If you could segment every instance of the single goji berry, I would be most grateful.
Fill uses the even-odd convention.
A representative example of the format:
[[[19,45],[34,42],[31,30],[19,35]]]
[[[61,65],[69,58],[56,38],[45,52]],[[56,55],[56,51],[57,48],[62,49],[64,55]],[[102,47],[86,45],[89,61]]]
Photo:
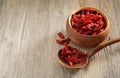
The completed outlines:
[[[65,38],[63,34],[60,32],[58,34],[59,37],[64,39]]]

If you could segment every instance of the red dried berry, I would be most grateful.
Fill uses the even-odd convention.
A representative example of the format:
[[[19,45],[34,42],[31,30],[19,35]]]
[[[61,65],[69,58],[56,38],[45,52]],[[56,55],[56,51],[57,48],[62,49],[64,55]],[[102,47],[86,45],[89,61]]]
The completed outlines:
[[[60,32],[59,31],[58,36],[63,39],[65,38],[63,34]]]
[[[68,45],[70,41],[70,38],[66,38],[68,39],[58,40],[56,40],[57,43],[61,45]]]
[[[72,62],[68,62],[70,63],[68,64],[72,66],[74,64]]]
[[[66,39],[62,40],[56,40],[57,43],[61,45],[64,45],[66,41]]]
[[[68,45],[70,41],[70,38],[67,38],[66,41],[65,45]]]

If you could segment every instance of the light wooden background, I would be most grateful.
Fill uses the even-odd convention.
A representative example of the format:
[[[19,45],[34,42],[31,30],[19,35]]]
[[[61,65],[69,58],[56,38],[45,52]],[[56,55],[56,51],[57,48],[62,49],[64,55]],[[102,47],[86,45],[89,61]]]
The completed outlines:
[[[57,56],[57,51],[62,47],[58,45],[57,45],[55,41],[58,38],[56,34],[60,31],[61,31],[67,36],[65,28],[66,20],[68,16],[73,10],[83,6],[91,6],[99,8],[105,12],[109,18],[111,26],[110,33],[106,40],[112,39],[112,38],[120,36],[120,0],[0,0],[0,78],[120,78],[120,43],[112,44],[114,45],[109,46],[102,50],[91,59],[91,61],[87,67],[83,69],[75,70],[66,69],[59,64],[56,58]],[[70,44],[84,51],[90,50],[83,47],[78,46],[73,43]]]

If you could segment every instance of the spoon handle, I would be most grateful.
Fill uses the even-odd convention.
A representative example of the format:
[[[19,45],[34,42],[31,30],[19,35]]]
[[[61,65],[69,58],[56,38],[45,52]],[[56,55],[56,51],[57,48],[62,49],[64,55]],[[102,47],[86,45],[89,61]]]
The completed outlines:
[[[88,51],[87,56],[88,54],[88,58],[90,58],[100,50],[107,46],[120,41],[120,37],[116,38],[115,38],[108,41],[103,42],[98,45],[94,48],[92,50]]]

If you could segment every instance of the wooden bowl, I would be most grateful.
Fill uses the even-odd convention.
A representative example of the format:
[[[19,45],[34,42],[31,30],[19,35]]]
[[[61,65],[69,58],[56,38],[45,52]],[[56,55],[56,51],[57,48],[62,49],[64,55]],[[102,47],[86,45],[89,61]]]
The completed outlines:
[[[80,45],[81,46],[89,47],[93,47],[104,41],[107,36],[109,32],[109,27],[110,29],[109,25],[109,21],[107,17],[104,12],[103,12],[100,10],[96,8],[90,7],[83,7],[81,8],[80,8],[72,12],[68,17],[66,24],[66,29],[68,36],[71,40],[72,41],[75,43]],[[85,9],[90,9],[88,8],[93,8],[94,9],[104,17],[106,23],[106,27],[105,30],[98,34],[94,36],[90,35],[84,35],[77,32],[72,28],[71,24],[71,20],[72,14],[73,14]]]

